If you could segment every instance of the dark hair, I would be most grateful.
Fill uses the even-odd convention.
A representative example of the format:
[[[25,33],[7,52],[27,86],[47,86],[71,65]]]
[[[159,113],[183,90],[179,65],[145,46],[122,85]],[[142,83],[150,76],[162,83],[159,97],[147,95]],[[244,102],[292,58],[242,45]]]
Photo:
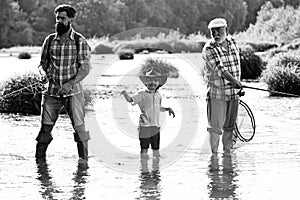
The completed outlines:
[[[64,12],[64,11],[66,12],[68,17],[70,18],[74,18],[75,16],[76,11],[75,8],[70,5],[64,4],[60,5],[55,8],[55,14],[59,12]]]

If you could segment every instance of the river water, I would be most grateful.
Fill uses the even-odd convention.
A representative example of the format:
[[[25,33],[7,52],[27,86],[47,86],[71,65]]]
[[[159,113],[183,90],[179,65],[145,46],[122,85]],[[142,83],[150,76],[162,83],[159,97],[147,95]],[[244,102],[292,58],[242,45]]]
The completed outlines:
[[[196,63],[200,56],[196,54],[184,57],[162,57],[176,64],[180,73],[179,79],[170,79],[160,91],[163,97],[163,105],[172,107],[177,115],[174,119],[162,113],[161,150],[161,159],[153,159],[151,151],[149,160],[140,159],[136,126],[138,122],[138,107],[129,105],[118,93],[125,88],[131,94],[143,88],[137,77],[132,76],[136,71],[136,64],[143,60],[145,56],[137,55],[134,61],[118,61],[115,56],[94,56],[92,62],[93,70],[84,84],[95,91],[97,99],[86,115],[86,122],[91,135],[89,150],[90,154],[88,165],[78,164],[76,145],[73,140],[72,129],[68,117],[64,115],[60,117],[53,131],[54,139],[48,149],[46,162],[36,162],[34,156],[36,137],[40,127],[39,116],[29,116],[10,114],[0,114],[0,121],[2,136],[0,142],[0,199],[154,199],[250,199],[299,199],[298,188],[300,180],[300,98],[269,97],[268,93],[254,90],[245,90],[246,94],[242,99],[249,105],[254,114],[256,122],[256,134],[253,140],[247,143],[239,142],[230,157],[223,155],[221,145],[218,156],[211,157],[206,130],[205,90],[197,68],[186,65],[186,63]],[[9,69],[9,72],[16,71],[37,70],[33,67],[38,61],[38,55],[29,61],[22,61],[23,68],[19,70]],[[13,66],[20,65],[19,60],[9,57],[1,57],[1,62]],[[267,88],[261,83],[243,83],[254,87]],[[8,72],[0,77],[6,77]]]

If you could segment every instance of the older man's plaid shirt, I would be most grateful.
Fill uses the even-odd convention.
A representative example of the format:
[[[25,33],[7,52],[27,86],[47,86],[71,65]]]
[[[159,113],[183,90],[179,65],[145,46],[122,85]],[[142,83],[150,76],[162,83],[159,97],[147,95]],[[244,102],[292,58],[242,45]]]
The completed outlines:
[[[208,92],[207,97],[213,99],[219,99],[227,101],[228,100],[238,99],[239,97],[237,93],[239,90],[235,89],[229,84],[230,82],[226,80],[222,77],[223,72],[228,71],[232,76],[238,80],[240,80],[240,58],[239,53],[234,40],[228,37],[226,40],[228,44],[228,50],[216,43],[211,40],[206,43],[203,50],[203,58],[205,62],[204,70],[205,80],[207,84]]]
[[[80,37],[79,42],[79,48],[77,53],[76,44],[74,38],[74,31],[72,28],[69,38],[64,42],[62,42],[56,33],[51,43],[49,52],[50,60],[47,57],[48,46],[49,40],[50,35],[46,38],[43,44],[42,49],[41,62],[40,64],[46,72],[49,82],[45,91],[44,94],[59,97],[59,91],[62,85],[76,77],[79,68],[83,68],[88,71],[90,70],[90,57],[91,49],[87,42],[83,36]],[[81,84],[77,83],[69,94],[64,95],[64,97],[74,95],[82,92],[83,90]]]

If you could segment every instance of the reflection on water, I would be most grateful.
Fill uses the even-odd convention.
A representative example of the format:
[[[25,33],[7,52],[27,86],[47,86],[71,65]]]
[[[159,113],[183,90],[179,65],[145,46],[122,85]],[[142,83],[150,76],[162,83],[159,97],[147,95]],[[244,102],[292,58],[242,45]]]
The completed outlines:
[[[237,187],[237,185],[235,182],[235,178],[237,175],[236,170],[236,166],[233,166],[232,161],[232,156],[230,155],[223,155],[222,158],[219,158],[218,155],[212,155],[210,161],[208,168],[208,177],[210,178],[210,182],[208,186],[209,190],[210,190],[209,195],[210,198],[217,198],[217,199],[221,198],[232,199],[236,196],[236,192],[235,191]]]
[[[85,189],[87,181],[88,171],[87,172],[88,167],[87,163],[78,163],[77,170],[73,179],[74,181],[73,192],[72,190],[73,197],[70,199],[85,199]]]
[[[37,175],[38,175],[37,178],[41,183],[40,191],[41,195],[44,199],[53,199],[53,194],[55,193],[59,193],[55,185],[56,184],[52,182],[52,177],[49,170],[48,165],[45,159],[38,159],[36,160],[37,164],[37,170],[38,168]]]
[[[41,195],[43,199],[58,199],[54,197],[57,195],[55,194],[66,192],[61,190],[60,190],[53,180],[52,173],[51,175],[51,170],[49,170],[49,165],[46,160],[46,159],[41,158],[36,160],[37,170],[37,177],[36,179],[40,181],[40,188],[39,192]],[[74,174],[74,178],[72,179],[74,182],[72,192],[71,191],[72,197],[69,199],[75,199],[77,200],[82,199],[86,199],[85,194],[85,185],[87,182],[88,171],[87,173],[88,166],[87,163],[78,163],[76,172]]]
[[[139,186],[140,193],[139,197],[135,199],[143,199],[160,200],[161,198],[161,190],[162,192],[161,183],[161,177],[159,169],[159,165],[160,159],[158,158],[154,158],[150,160],[148,159],[143,159],[145,158],[141,159],[141,173],[139,177],[140,183],[140,188]],[[152,162],[152,170],[149,170],[149,165],[148,167],[149,162]]]

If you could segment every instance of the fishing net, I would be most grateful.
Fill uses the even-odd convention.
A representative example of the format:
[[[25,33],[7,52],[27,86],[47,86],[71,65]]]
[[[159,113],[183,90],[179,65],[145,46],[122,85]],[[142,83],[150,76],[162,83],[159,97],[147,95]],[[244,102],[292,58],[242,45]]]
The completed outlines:
[[[239,103],[239,107],[237,120],[235,124],[235,127],[233,141],[235,143],[237,139],[238,139],[243,142],[248,142],[252,140],[255,134],[255,130],[256,128],[254,115],[249,107],[244,101],[240,100]]]

